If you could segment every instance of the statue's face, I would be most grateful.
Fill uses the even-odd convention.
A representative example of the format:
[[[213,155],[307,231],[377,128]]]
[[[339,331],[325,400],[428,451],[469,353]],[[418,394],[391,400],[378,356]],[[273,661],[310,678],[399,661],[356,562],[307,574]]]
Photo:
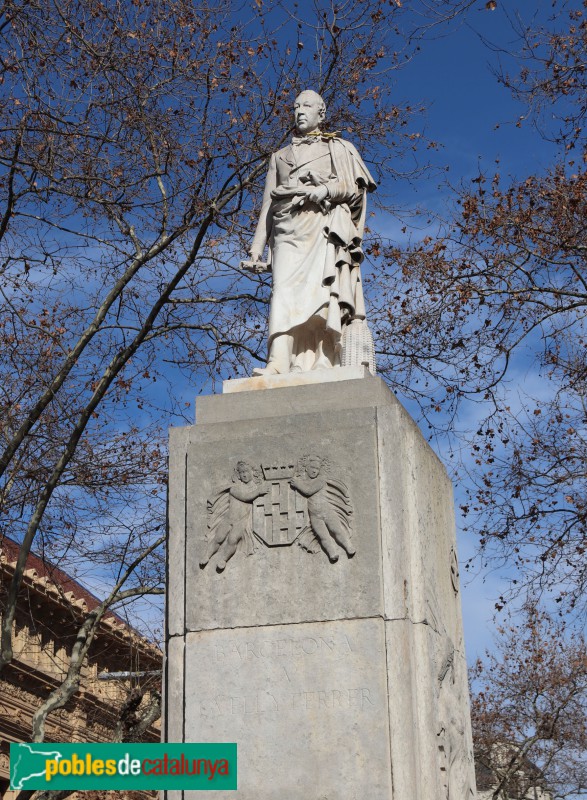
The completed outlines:
[[[250,465],[242,463],[237,466],[237,473],[241,481],[245,483],[249,483],[252,479],[253,475]]]
[[[306,473],[310,479],[316,478],[320,472],[321,464],[320,459],[316,458],[312,458],[307,461],[306,468]]]
[[[302,92],[297,98],[294,105],[294,110],[295,124],[298,131],[303,134],[312,132],[320,127],[325,115],[325,111],[322,103],[316,94],[308,92]]]

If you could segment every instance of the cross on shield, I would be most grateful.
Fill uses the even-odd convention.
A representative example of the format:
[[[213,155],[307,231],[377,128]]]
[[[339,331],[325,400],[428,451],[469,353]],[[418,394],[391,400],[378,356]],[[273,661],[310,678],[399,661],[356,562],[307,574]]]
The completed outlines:
[[[292,544],[308,523],[307,500],[292,489],[289,483],[294,474],[295,469],[294,465],[262,465],[265,480],[272,486],[270,492],[256,499],[253,504],[253,531],[256,536],[269,546],[287,546]]]

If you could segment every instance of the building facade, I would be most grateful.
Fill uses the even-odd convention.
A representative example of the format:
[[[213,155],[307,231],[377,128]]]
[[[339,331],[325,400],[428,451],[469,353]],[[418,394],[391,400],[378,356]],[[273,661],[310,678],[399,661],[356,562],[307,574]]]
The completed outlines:
[[[9,743],[30,741],[33,715],[37,708],[63,680],[67,672],[71,650],[78,630],[87,613],[100,603],[95,596],[60,569],[31,554],[27,561],[25,576],[19,599],[13,631],[14,658],[0,678],[0,797],[11,800],[13,795],[9,788]],[[142,708],[154,702],[159,689],[162,652],[142,637],[114,613],[108,613],[103,619],[82,670],[79,690],[68,704],[48,717],[45,741],[66,742],[102,742],[126,740],[125,735]],[[19,546],[9,538],[0,539],[0,615],[3,611],[8,585],[13,574]],[[159,724],[151,724],[141,737],[141,741],[159,741]],[[111,673],[132,675],[110,680]],[[152,794],[135,792],[131,794],[136,798]],[[84,798],[90,800],[90,793],[84,792]]]

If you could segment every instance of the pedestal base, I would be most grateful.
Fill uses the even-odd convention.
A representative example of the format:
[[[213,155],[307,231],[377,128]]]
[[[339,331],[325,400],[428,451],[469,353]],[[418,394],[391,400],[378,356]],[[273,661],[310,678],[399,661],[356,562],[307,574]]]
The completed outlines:
[[[198,400],[197,425],[171,431],[169,590],[165,734],[168,741],[237,741],[239,749],[238,799],[247,800],[471,800],[474,780],[454,529],[452,490],[443,468],[408,415],[378,377],[367,376],[335,382],[230,393]]]

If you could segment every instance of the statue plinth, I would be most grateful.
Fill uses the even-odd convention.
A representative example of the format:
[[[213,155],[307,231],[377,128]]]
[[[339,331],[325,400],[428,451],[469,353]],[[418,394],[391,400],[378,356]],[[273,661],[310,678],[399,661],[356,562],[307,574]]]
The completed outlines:
[[[197,425],[170,431],[170,529],[165,734],[168,741],[237,741],[239,750],[238,800],[432,800],[473,797],[474,780],[451,486],[442,466],[407,413],[381,380],[361,368],[338,369],[330,382],[303,382],[301,376],[283,376],[301,383],[270,388],[226,387],[225,394],[197,399]]]

